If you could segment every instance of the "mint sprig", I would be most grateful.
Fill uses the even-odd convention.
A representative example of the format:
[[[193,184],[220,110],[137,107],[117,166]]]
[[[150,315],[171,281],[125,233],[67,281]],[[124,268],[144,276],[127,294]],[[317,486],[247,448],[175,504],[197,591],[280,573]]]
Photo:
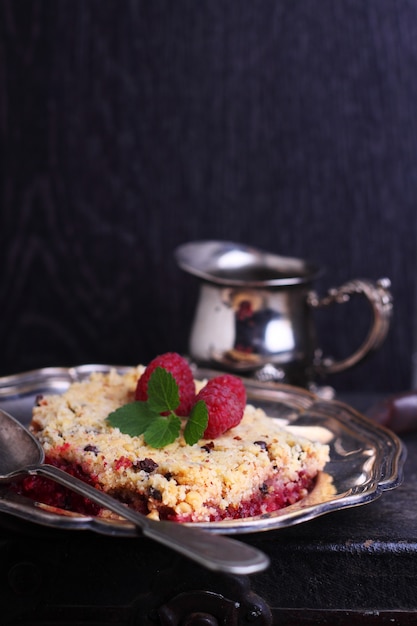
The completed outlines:
[[[148,397],[147,403],[150,409],[156,413],[171,412],[173,413],[178,407],[180,403],[179,392],[178,385],[173,375],[168,371],[161,367],[157,367],[152,374],[149,380],[147,389]]]
[[[143,434],[145,442],[153,448],[162,448],[179,438],[181,427],[181,419],[174,413],[180,403],[178,384],[170,372],[161,367],[157,367],[149,378],[147,391],[148,395],[147,401],[137,401],[126,404],[112,412],[106,419],[112,427],[117,427],[120,431],[133,437]],[[184,430],[184,439],[188,445],[193,445],[202,437],[207,426],[208,418],[207,408],[204,401],[199,401],[194,405]]]
[[[207,405],[203,400],[199,400],[192,409],[184,430],[184,439],[188,445],[194,445],[202,437],[207,426],[208,420],[208,416]]]
[[[149,408],[146,402],[134,402],[123,405],[108,415],[107,420],[112,427],[117,427],[122,432],[131,436],[138,436],[144,433],[155,418],[155,413],[151,410]]]
[[[180,418],[174,415],[167,417],[160,416],[155,418],[154,419],[145,431],[144,436],[146,443],[153,448],[162,448],[176,440],[179,435],[181,424]]]

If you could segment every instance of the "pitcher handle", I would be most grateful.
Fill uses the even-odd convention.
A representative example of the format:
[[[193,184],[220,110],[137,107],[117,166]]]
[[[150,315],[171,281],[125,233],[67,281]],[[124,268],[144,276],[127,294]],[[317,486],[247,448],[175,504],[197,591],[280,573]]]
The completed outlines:
[[[388,331],[392,314],[392,296],[389,289],[392,284],[388,278],[382,278],[375,282],[363,279],[355,279],[347,282],[340,287],[328,289],[327,295],[321,298],[314,292],[309,293],[308,304],[314,308],[322,308],[334,303],[344,303],[349,301],[352,295],[360,295],[365,296],[371,305],[373,313],[372,325],[364,342],[353,354],[342,360],[335,360],[329,357],[319,358],[316,367],[319,374],[337,373],[347,369],[361,361],[372,351],[378,348],[384,340]]]

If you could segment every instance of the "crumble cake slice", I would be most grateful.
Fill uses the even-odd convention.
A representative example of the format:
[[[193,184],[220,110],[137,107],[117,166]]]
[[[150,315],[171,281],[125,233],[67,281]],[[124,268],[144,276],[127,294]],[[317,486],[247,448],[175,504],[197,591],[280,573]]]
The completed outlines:
[[[328,445],[295,436],[281,427],[260,409],[247,404],[241,423],[215,439],[202,439],[193,445],[187,445],[181,434],[177,440],[161,449],[152,448],[145,443],[142,435],[132,437],[109,425],[106,419],[111,412],[134,399],[137,380],[144,370],[142,365],[123,373],[93,373],[87,381],[73,383],[63,395],[48,395],[39,398],[34,408],[30,428],[42,445],[48,462],[80,477],[139,511],[156,519],[167,519],[179,522],[202,522],[241,518],[269,513],[293,503],[306,495],[329,458]],[[85,504],[70,498],[64,502],[55,495],[63,488],[52,484],[47,490],[39,487],[39,478],[26,478],[25,492],[35,498],[42,492],[45,503],[63,508],[75,508],[79,512],[92,512]],[[95,514],[112,517],[113,513],[96,509]],[[205,384],[196,381],[197,390]]]

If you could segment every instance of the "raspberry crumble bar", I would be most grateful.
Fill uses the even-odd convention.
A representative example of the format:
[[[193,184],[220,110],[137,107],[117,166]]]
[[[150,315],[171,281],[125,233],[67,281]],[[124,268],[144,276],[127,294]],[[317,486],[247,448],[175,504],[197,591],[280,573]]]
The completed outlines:
[[[42,445],[48,462],[74,474],[152,518],[172,520],[178,522],[204,522],[243,518],[266,514],[294,503],[306,495],[329,458],[328,445],[295,436],[281,427],[259,408],[245,403],[241,422],[215,437],[203,437],[190,446],[183,437],[183,426],[177,439],[161,448],[155,448],[145,443],[144,435],[132,436],[109,424],[106,418],[116,409],[134,401],[138,382],[145,371],[145,366],[139,366],[122,373],[112,370],[108,373],[93,373],[88,380],[73,383],[63,395],[47,395],[37,399],[30,428]],[[113,515],[43,479],[29,477],[24,480],[23,491],[47,504],[80,512],[109,517]],[[204,387],[204,383],[196,381],[196,395]]]

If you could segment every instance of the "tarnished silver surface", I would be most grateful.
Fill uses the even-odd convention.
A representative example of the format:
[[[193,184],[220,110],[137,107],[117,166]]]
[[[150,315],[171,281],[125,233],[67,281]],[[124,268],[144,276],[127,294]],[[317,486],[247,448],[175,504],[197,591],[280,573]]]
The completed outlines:
[[[385,278],[375,282],[356,279],[331,290],[321,299],[313,290],[313,282],[320,272],[316,266],[305,260],[280,256],[237,243],[221,241],[200,241],[183,244],[175,252],[175,258],[180,268],[200,279],[197,303],[189,340],[189,351],[191,358],[201,365],[216,367],[252,376],[262,381],[271,380],[304,386],[315,379],[316,375],[322,376],[347,369],[361,361],[372,351],[380,347],[388,332],[392,310],[392,298],[389,290],[390,282]],[[347,302],[355,295],[363,296],[371,305],[373,317],[368,336],[358,348],[344,359],[337,361],[321,353],[312,314],[314,309]]]
[[[327,295],[321,298],[313,292],[309,294],[308,303],[312,308],[322,308],[332,304],[349,302],[352,296],[359,295],[364,296],[372,307],[373,323],[366,338],[356,351],[344,359],[339,361],[329,358],[321,358],[316,360],[315,369],[321,373],[335,373],[348,369],[362,360],[372,351],[378,349],[385,339],[389,329],[393,306],[392,297],[390,290],[391,284],[389,278],[382,278],[375,282],[363,279],[357,279],[349,281],[338,288],[333,288],[328,291]]]
[[[262,383],[250,380],[246,382],[249,401],[265,410],[269,416],[294,432],[329,444],[331,459],[311,493],[298,503],[266,516],[203,524],[190,524],[219,534],[244,534],[283,528],[341,509],[365,504],[381,496],[385,490],[395,488],[401,483],[405,449],[400,439],[392,432],[376,425],[344,403],[323,400],[307,390],[277,383]],[[61,393],[75,380],[82,380],[94,371],[110,371],[111,365],[85,365],[77,368],[48,368],[0,379],[0,408],[10,413],[27,426],[31,418],[31,411],[37,395],[41,393]],[[11,513],[27,520],[48,526],[67,529],[89,529],[104,534],[122,536],[133,536],[136,532],[134,526],[128,522],[107,520],[75,514],[65,511],[60,512],[12,493],[3,485],[0,489],[0,511]],[[195,377],[204,378],[216,374],[214,370],[194,370]],[[120,371],[126,371],[128,367],[115,367]]]
[[[224,286],[263,287],[285,287],[309,282],[320,273],[319,268],[310,262],[296,258],[280,256],[245,245],[227,241],[197,241],[184,244],[175,250],[175,257],[179,266],[186,271],[208,282]]]

